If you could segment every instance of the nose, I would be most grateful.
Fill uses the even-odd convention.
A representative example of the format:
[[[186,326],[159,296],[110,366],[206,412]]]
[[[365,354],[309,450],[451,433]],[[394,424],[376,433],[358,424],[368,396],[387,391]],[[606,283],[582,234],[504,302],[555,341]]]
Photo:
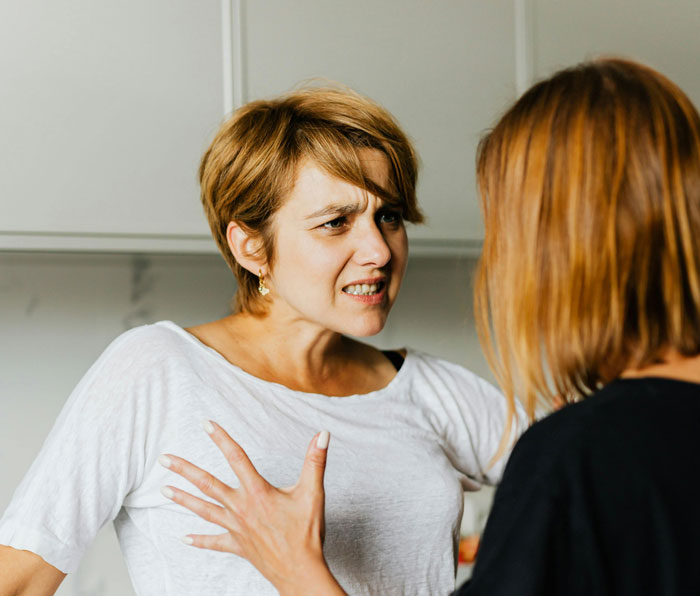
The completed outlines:
[[[391,250],[382,232],[378,227],[374,221],[366,227],[367,228],[357,235],[356,242],[355,259],[358,264],[363,265],[369,265],[377,267],[384,267],[390,260],[392,255]]]

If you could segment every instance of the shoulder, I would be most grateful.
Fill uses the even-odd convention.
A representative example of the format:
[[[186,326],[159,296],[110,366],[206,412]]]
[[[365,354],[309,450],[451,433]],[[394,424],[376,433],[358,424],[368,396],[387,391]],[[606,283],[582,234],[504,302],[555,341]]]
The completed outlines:
[[[134,427],[135,421],[148,419],[161,420],[166,404],[185,403],[173,398],[177,395],[188,395],[187,379],[191,368],[185,356],[178,356],[187,341],[186,337],[181,337],[176,325],[158,323],[134,328],[121,334],[111,342],[83,376],[71,393],[59,419],[70,426],[84,426],[87,419],[96,424],[98,420],[101,428],[111,428],[111,424],[118,423],[122,430],[113,432],[118,433]]]
[[[631,384],[624,382],[614,381],[578,402],[564,407],[534,424],[522,438],[534,443],[553,440],[570,444],[580,441],[582,437],[588,436],[595,429],[601,429],[615,424],[620,415],[629,418],[630,410],[630,400],[636,400],[647,392],[643,383]]]
[[[410,364],[410,370],[414,382],[435,390],[439,395],[455,397],[462,399],[503,399],[501,392],[493,385],[480,376],[461,365],[451,362],[447,360],[408,348],[407,353],[407,360]]]
[[[107,350],[132,349],[145,349],[151,346],[157,346],[161,347],[185,342],[185,336],[186,332],[176,324],[170,321],[159,321],[159,322],[140,326],[132,328],[122,333],[114,339]]]
[[[111,359],[126,358],[130,359],[147,358],[162,360],[164,355],[181,353],[192,350],[193,340],[187,338],[187,332],[170,321],[162,321],[137,327],[124,332],[114,339],[105,350],[102,356]]]
[[[445,423],[451,426],[456,425],[471,429],[472,433],[487,434],[493,430],[497,434],[502,431],[507,410],[507,402],[502,393],[493,385],[483,378],[461,365],[427,354],[409,349],[407,359],[413,400],[421,402],[436,413],[442,412],[446,415]],[[525,417],[521,407],[516,404],[517,427],[523,429]]]
[[[436,356],[408,348],[406,351],[406,357],[410,358],[416,374],[421,376],[439,378],[448,381],[453,380],[461,384],[481,388],[488,388],[496,390],[494,386],[472,371],[461,365]]]
[[[181,374],[196,365],[196,357],[197,347],[194,339],[188,339],[186,332],[173,323],[165,321],[129,329],[113,340],[101,354],[86,374],[81,383],[109,382],[121,386],[129,384],[146,382],[156,376],[162,377],[168,374]]]
[[[614,383],[605,387],[579,402],[568,405],[535,423],[523,433],[513,449],[509,464],[516,466],[525,464],[533,469],[537,467],[542,471],[555,469],[566,470],[574,470],[585,460],[598,460],[618,447],[621,416],[628,419],[630,412],[626,398],[629,390]]]

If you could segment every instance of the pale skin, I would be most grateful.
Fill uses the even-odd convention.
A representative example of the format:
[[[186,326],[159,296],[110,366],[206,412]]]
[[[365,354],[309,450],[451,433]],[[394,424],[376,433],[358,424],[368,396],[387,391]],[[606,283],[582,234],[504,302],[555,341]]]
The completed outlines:
[[[307,161],[298,166],[294,187],[273,218],[275,253],[270,261],[256,253],[260,239],[247,233],[235,221],[229,224],[227,234],[230,249],[239,263],[254,274],[262,271],[270,293],[265,297],[267,312],[263,317],[239,313],[187,330],[198,339],[250,374],[301,391],[334,396],[368,393],[386,386],[397,372],[381,351],[345,336],[366,337],[381,331],[398,293],[406,267],[408,250],[406,234],[401,213],[372,194],[328,174],[313,162]],[[0,545],[0,596],[22,595],[40,596],[53,595],[66,575],[33,553]],[[363,149],[358,153],[365,175],[384,188],[390,188],[389,165],[383,154],[375,150]],[[288,497],[293,504],[306,503],[307,490],[266,491],[266,496]],[[374,298],[347,293],[348,286],[375,283],[378,289]],[[327,567],[317,565],[319,574]],[[318,541],[314,546],[323,555]]]
[[[188,329],[193,335],[254,376],[300,391],[338,396],[369,392],[387,385],[396,372],[390,362],[377,350],[344,335],[369,336],[381,331],[400,287],[407,261],[407,238],[400,214],[384,205],[380,199],[328,174],[311,162],[301,165],[291,195],[274,217],[275,258],[272,263],[252,257],[260,244],[233,221],[228,228],[229,245],[237,261],[252,272],[262,271],[271,294],[267,295],[268,312],[263,318],[241,313],[207,324]],[[385,284],[384,296],[378,304],[368,304],[342,291],[349,284],[375,278]],[[387,160],[375,150],[362,150],[362,166],[374,181],[385,187],[390,183]]]
[[[324,518],[325,497],[323,483],[329,435],[325,432],[317,434],[310,443],[299,480],[295,486],[277,489],[259,475],[243,450],[223,429],[214,423],[206,422],[205,427],[240,481],[240,487],[234,490],[210,474],[182,459],[170,454],[160,457],[161,464],[187,479],[205,494],[222,505],[218,506],[170,486],[164,488],[165,495],[205,519],[222,527],[227,532],[217,535],[189,535],[183,539],[194,547],[233,553],[248,560],[284,595],[324,595],[345,594],[327,567],[323,554]]]
[[[336,596],[346,594],[331,573],[323,556],[322,547],[324,520],[324,494],[323,481],[327,448],[318,446],[316,436],[310,443],[301,477],[295,486],[283,489],[274,488],[259,475],[245,453],[223,429],[213,424],[211,437],[224,454],[241,483],[240,489],[232,489],[204,471],[181,459],[169,455],[168,468],[184,477],[206,494],[223,505],[220,509],[185,492],[171,488],[171,499],[200,516],[221,526],[227,532],[218,536],[188,536],[192,547],[214,549],[233,553],[248,559],[277,589],[281,596],[320,595]],[[663,377],[700,384],[700,356],[684,357],[670,350],[662,363],[642,368],[627,368],[620,376],[624,378]]]

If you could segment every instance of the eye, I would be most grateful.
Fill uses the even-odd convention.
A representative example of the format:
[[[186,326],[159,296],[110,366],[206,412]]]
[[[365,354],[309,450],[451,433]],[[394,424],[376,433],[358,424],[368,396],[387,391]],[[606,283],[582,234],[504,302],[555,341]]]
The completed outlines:
[[[322,228],[323,227],[327,229],[336,230],[341,228],[347,223],[347,219],[345,216],[341,216],[329,221],[322,224]]]
[[[402,221],[402,215],[400,211],[390,210],[392,211],[383,211],[379,213],[378,218],[379,223],[383,225],[395,226],[399,225]]]

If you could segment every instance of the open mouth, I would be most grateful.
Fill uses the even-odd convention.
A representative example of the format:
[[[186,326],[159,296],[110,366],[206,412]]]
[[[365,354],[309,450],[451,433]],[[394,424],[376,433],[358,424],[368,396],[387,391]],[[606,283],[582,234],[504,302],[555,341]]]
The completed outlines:
[[[343,288],[343,292],[351,295],[362,296],[371,296],[380,293],[384,289],[386,282],[381,280],[380,282],[368,284],[352,284]]]

